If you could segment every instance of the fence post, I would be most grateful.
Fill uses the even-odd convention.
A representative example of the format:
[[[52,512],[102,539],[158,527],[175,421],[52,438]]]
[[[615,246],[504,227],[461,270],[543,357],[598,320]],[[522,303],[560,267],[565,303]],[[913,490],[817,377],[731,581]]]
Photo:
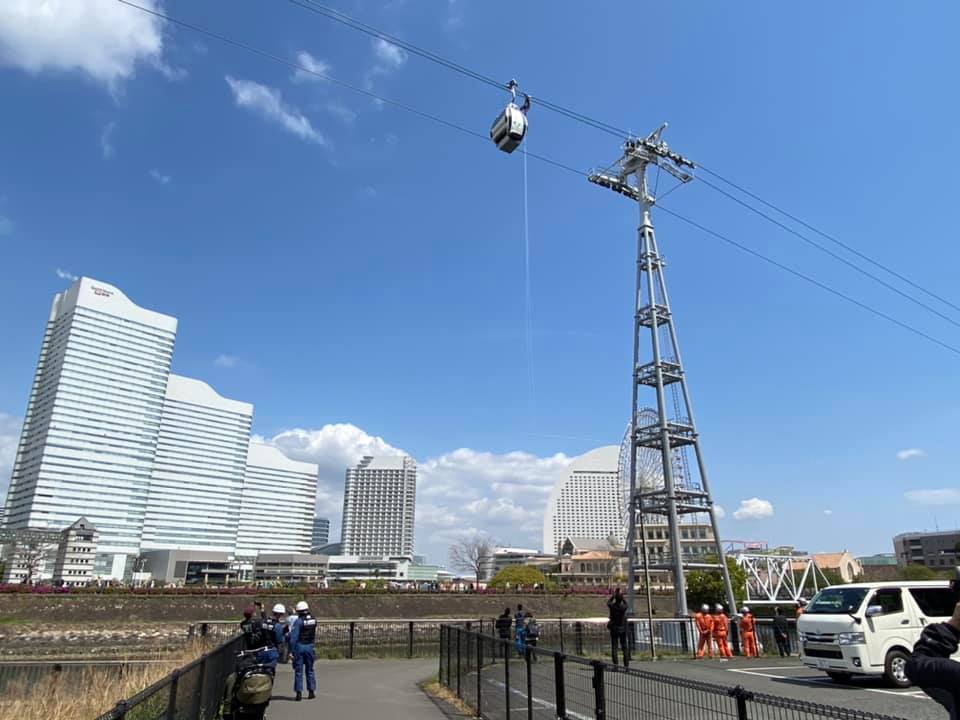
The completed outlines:
[[[126,700],[120,700],[116,705],[114,709],[114,717],[116,720],[120,720],[125,717],[128,709],[128,704]]]
[[[579,656],[583,656],[583,627],[581,622],[577,621],[574,625],[575,635],[575,654]]]
[[[458,698],[462,698],[461,691],[461,639],[462,633],[460,628],[457,628],[456,636],[457,638],[457,649],[456,668],[457,674],[456,693]]]
[[[175,669],[171,675],[171,683],[166,716],[167,720],[176,720],[176,708],[178,685],[180,674],[180,669]]]
[[[600,661],[595,660],[591,662],[593,669],[593,679],[592,683],[594,688],[595,702],[595,716],[596,720],[605,720],[605,703],[604,680],[604,663]]]
[[[447,687],[452,689],[453,686],[451,673],[452,661],[452,650],[451,646],[452,642],[452,631],[455,629],[451,626],[447,626],[447,642],[446,646],[447,666],[446,671],[447,683]]]
[[[740,632],[739,623],[732,617],[729,624],[730,639],[732,647],[732,654],[736,656],[741,655],[740,638]]]
[[[356,623],[352,621],[349,623],[348,638],[348,659],[353,659],[354,655],[355,639],[355,633]]]
[[[525,659],[526,681],[527,711],[528,720],[533,720],[533,703],[532,672],[531,665],[533,654],[529,646],[525,646]]]
[[[203,710],[203,702],[205,697],[206,669],[208,654],[205,653],[201,658],[199,668],[199,676],[197,681],[196,702],[196,710],[193,717],[201,717]]]
[[[564,645],[563,618],[560,618],[559,623],[559,638],[560,652],[563,653],[565,652]]]
[[[410,620],[408,628],[409,632],[408,637],[408,658],[412,658],[414,653],[414,622]]]
[[[481,699],[482,674],[483,658],[483,644],[484,636],[481,634],[477,636],[476,653],[477,670],[476,687],[476,699],[477,697],[476,717],[481,718],[482,714],[481,710],[482,706]]]
[[[503,642],[504,652],[504,676],[505,698],[505,713],[504,717],[509,719],[510,715],[510,675],[509,671],[510,667],[510,661],[511,649],[508,641]]]
[[[747,701],[753,699],[753,693],[739,685],[728,691],[728,694],[736,699],[737,707],[737,714],[738,720],[748,720],[747,707]]]
[[[209,624],[205,622],[201,624],[200,629],[200,633],[201,637],[206,637],[208,633],[209,629]]]
[[[566,720],[565,690],[564,657],[562,653],[554,653],[555,683],[555,701],[558,720]]]
[[[444,644],[446,629],[445,625],[440,624],[440,638],[439,661],[438,677],[441,685],[444,685],[444,676],[443,672],[444,668]]]

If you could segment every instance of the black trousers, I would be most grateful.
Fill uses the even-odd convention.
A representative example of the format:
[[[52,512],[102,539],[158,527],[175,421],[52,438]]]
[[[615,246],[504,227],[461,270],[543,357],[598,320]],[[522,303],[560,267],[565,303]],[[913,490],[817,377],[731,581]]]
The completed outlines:
[[[499,639],[497,656],[503,658],[508,658],[512,652],[511,647],[511,640],[510,635],[500,635]]]
[[[625,667],[629,667],[630,657],[629,641],[626,628],[622,629],[610,629],[612,660],[613,665],[618,665],[618,642],[622,651],[623,659],[623,663]]]
[[[777,644],[780,657],[784,657],[789,656],[791,652],[789,636],[785,634],[775,633],[775,639]]]

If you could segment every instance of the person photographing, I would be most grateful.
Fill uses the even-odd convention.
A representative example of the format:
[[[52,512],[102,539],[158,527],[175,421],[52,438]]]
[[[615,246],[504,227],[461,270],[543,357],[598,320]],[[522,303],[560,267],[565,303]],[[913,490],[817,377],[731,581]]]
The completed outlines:
[[[622,651],[624,668],[629,668],[630,660],[630,655],[628,637],[628,618],[629,606],[620,588],[616,588],[607,602],[609,617],[607,627],[610,634],[612,658],[613,665],[617,666],[618,662],[617,650],[619,645]]]
[[[908,660],[905,669],[907,677],[930,697],[938,702],[948,711],[950,720],[960,720],[960,662],[952,661],[949,657],[957,652],[960,641],[960,568],[957,568],[957,576],[951,585],[956,603],[951,619],[944,623],[931,624],[925,627]]]

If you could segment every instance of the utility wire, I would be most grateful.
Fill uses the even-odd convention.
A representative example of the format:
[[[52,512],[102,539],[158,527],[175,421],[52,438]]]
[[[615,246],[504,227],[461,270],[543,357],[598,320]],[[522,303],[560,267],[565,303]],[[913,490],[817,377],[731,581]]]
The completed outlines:
[[[291,68],[297,69],[372,98],[451,128],[489,143],[489,138],[483,134],[418,109],[401,102],[393,100],[311,69],[282,57],[256,47],[236,40],[127,0],[115,0],[122,4],[235,47]],[[692,226],[815,286],[956,354],[960,355],[959,349],[924,332],[803,273],[779,262],[722,234],[658,204],[659,209]],[[541,155],[528,152],[528,156],[584,178],[588,177],[588,173]]]
[[[883,270],[908,285],[937,300],[955,310],[960,311],[960,306],[929,290],[888,266],[874,259],[832,235],[808,223],[778,206],[765,200],[746,188],[702,165],[698,164],[697,168],[707,173],[800,225],[841,247],[854,255],[878,268]]]
[[[874,274],[798,231],[707,180],[701,178],[700,182],[791,234],[799,238],[808,244],[851,268],[857,272],[873,280],[877,283],[959,328],[960,323],[944,313],[903,291]]]
[[[782,270],[818,287],[823,290],[834,295],[933,343],[960,356],[960,349],[943,341],[862,302],[800,271],[779,262],[720,233],[698,223],[661,205],[657,205],[660,210],[697,229],[729,244]]]
[[[311,11],[371,36],[384,40],[418,56],[466,76],[499,89],[506,89],[506,84],[463,65],[374,27],[316,0],[287,0],[292,4]],[[762,198],[743,187],[698,163],[697,167],[782,215],[838,245],[859,258],[890,274],[905,283],[955,310],[960,311],[960,306],[929,290],[907,277],[858,250]],[[545,98],[531,94],[530,99],[546,109],[622,139],[631,136],[630,132],[550,101]],[[960,326],[957,322],[837,256],[833,256],[894,291],[955,325]],[[754,208],[728,195],[734,200],[757,213]],[[781,224],[775,223],[790,232],[797,233]]]
[[[115,0],[122,4],[162,19],[181,27],[185,28],[288,67],[318,77],[334,84],[429,120],[487,142],[491,141],[487,135],[465,127],[396,100],[391,99],[290,60],[259,48],[176,18],[167,14],[135,3],[128,0]],[[534,153],[528,153],[530,157],[564,170],[582,175],[587,173],[557,161]]]

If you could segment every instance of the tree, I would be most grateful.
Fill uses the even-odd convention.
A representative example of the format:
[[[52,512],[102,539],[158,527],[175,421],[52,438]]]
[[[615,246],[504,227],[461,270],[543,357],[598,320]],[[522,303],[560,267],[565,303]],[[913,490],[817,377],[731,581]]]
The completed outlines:
[[[727,604],[727,598],[722,576],[719,571],[691,571],[687,576],[687,602],[690,607],[697,608],[704,604],[712,606],[717,603]],[[747,571],[737,565],[733,558],[727,557],[726,562],[738,608],[742,605],[746,595]],[[735,607],[730,611],[736,611]]]
[[[938,577],[934,571],[923,565],[908,565],[898,572],[899,579],[911,581],[934,580]]]
[[[531,588],[538,584],[546,586],[546,578],[540,570],[534,567],[522,565],[512,565],[504,568],[499,572],[489,581],[488,586],[492,588],[501,589],[506,588],[507,584],[512,588],[520,586]]]
[[[451,546],[449,550],[449,557],[451,565],[456,569],[474,573],[478,582],[481,578],[481,565],[484,559],[493,555],[495,544],[494,540],[488,536],[475,534]]]

